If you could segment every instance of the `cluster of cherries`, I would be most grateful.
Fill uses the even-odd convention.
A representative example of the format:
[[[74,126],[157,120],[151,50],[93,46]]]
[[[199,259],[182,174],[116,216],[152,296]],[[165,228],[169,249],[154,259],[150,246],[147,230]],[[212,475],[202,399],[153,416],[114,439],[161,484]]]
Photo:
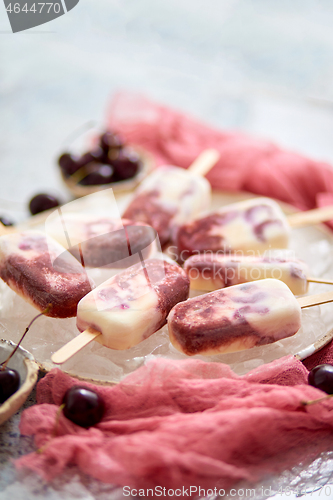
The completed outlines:
[[[99,137],[99,141],[96,147],[81,156],[74,155],[68,152],[63,153],[58,159],[58,163],[64,177],[72,180],[78,184],[84,186],[104,185],[129,179],[134,177],[139,171],[142,165],[139,155],[131,148],[127,146],[121,136],[108,130]],[[52,195],[45,193],[40,193],[32,198],[29,203],[30,214],[35,215],[42,212],[60,206],[60,201]],[[3,225],[8,226],[14,225],[11,221],[5,217],[0,217],[0,221]]]
[[[135,176],[140,169],[141,163],[139,156],[134,150],[126,146],[123,139],[117,134],[109,131],[100,136],[98,145],[95,148],[80,156],[77,156],[67,152],[61,155],[58,160],[59,166],[65,178],[72,178],[77,184],[85,186],[98,185],[102,185],[129,179]]]

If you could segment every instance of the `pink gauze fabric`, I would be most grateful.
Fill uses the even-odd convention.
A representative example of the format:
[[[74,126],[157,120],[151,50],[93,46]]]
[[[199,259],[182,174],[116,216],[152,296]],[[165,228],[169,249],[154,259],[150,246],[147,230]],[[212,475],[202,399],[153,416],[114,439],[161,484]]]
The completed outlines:
[[[158,164],[171,164],[187,168],[203,149],[212,147],[218,149],[221,155],[220,160],[207,176],[213,188],[230,191],[246,191],[275,198],[293,205],[301,209],[309,209],[333,203],[333,168],[328,163],[312,160],[294,152],[283,150],[272,142],[237,132],[218,131],[168,107],[155,103],[140,95],[123,92],[116,95],[110,104],[107,115],[107,126],[120,132],[131,143],[141,146],[153,154]]]
[[[55,368],[39,382],[37,390],[38,404],[24,411],[20,426],[21,434],[34,435],[36,447],[45,447],[41,453],[33,453],[16,460],[16,467],[33,469],[47,480],[51,480],[61,473],[67,465],[76,465],[84,472],[104,482],[137,488],[152,488],[159,486],[173,489],[194,486],[205,488],[228,488],[240,481],[257,481],[265,475],[278,472],[312,458],[333,445],[333,401],[329,400],[306,408],[300,402],[321,398],[323,393],[307,384],[307,369],[291,355],[252,371],[241,377],[234,374],[227,365],[196,360],[174,361],[160,358],[150,362],[113,387],[85,385],[98,391],[106,403],[106,414],[100,423],[89,429],[84,429],[72,423],[61,414],[55,430],[56,413],[66,390],[79,382]]]

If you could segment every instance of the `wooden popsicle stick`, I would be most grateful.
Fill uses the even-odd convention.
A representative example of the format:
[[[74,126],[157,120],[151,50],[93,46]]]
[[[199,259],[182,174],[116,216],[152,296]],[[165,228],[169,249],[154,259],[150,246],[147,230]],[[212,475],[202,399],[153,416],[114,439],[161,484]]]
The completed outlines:
[[[220,158],[220,154],[218,150],[214,149],[207,149],[202,152],[190,166],[188,169],[190,172],[203,177],[212,169]]]
[[[0,236],[1,236],[13,233],[17,231],[13,226],[7,226],[3,225],[0,221]]]
[[[324,284],[333,285],[333,280],[321,279],[312,277],[308,277],[307,280],[310,283],[317,283]]]
[[[56,364],[62,364],[69,359],[92,341],[102,333],[98,331],[90,328],[75,337],[69,342],[62,347],[51,356],[52,362]]]
[[[291,227],[301,227],[320,223],[328,221],[333,220],[333,206],[324,207],[307,211],[302,212],[298,212],[294,214],[287,216],[287,220]]]
[[[297,299],[297,300],[299,304],[302,309],[305,308],[323,304],[328,303],[333,301],[333,293],[332,291],[330,292],[326,292],[309,296],[302,297]]]

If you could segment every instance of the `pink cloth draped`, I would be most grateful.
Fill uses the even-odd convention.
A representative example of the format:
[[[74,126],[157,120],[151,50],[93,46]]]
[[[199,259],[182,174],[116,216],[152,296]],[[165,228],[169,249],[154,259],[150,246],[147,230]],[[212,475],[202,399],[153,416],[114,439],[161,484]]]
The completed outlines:
[[[142,96],[128,93],[118,93],[111,103],[107,115],[107,126],[120,132],[129,142],[145,148],[153,154],[158,164],[171,164],[187,168],[203,149],[213,147],[220,151],[221,159],[207,176],[213,188],[230,191],[246,191],[275,198],[293,205],[301,209],[309,209],[333,203],[333,167],[327,163],[310,159],[298,153],[284,150],[272,142],[237,132],[219,131],[184,114],[153,102]]]
[[[235,375],[228,366],[218,363],[207,363],[197,360],[176,361],[157,359],[136,371],[115,387],[91,386],[100,393],[106,404],[106,413],[102,421],[89,429],[83,429],[61,416],[56,427],[56,413],[66,390],[78,382],[57,369],[53,370],[39,382],[37,394],[38,404],[23,412],[20,426],[21,434],[35,436],[36,447],[46,446],[43,451],[25,456],[15,461],[18,468],[26,467],[35,471],[47,480],[51,480],[62,472],[67,465],[75,464],[84,472],[104,482],[139,488],[154,488],[158,486],[173,489],[194,486],[205,488],[229,488],[243,480],[253,482],[270,473],[276,473],[315,456],[320,451],[326,450],[333,445],[333,400],[304,408],[300,402],[320,398],[324,393],[307,385],[307,369],[291,355],[252,371],[242,377]]]

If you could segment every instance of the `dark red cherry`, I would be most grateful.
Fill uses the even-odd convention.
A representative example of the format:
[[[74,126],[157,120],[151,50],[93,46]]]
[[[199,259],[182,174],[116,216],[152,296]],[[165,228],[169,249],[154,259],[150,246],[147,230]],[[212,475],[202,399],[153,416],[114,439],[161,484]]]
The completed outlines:
[[[83,179],[79,181],[79,184],[87,186],[90,185],[102,185],[111,183],[114,179],[113,175],[114,171],[113,166],[109,165],[89,164],[88,168],[95,167],[93,171],[88,173]]]
[[[94,391],[83,386],[72,386],[65,394],[62,403],[65,405],[63,410],[64,416],[81,427],[88,428],[100,422],[105,412],[105,405],[101,396]]]
[[[5,217],[0,217],[0,222],[5,226],[13,226],[14,224],[13,222]]]
[[[101,136],[100,140],[100,144],[103,150],[107,152],[111,149],[120,149],[124,146],[124,142],[123,138],[119,135],[115,133],[110,132],[106,132]]]
[[[79,166],[77,163],[79,159],[75,156],[69,153],[64,153],[59,157],[58,162],[59,165],[63,173],[68,176],[72,175],[78,170]]]
[[[123,180],[128,179],[134,177],[137,173],[141,165],[141,162],[139,156],[136,152],[132,151],[128,151],[124,149],[124,150],[120,151],[118,157],[111,163],[114,167],[115,171],[115,175],[118,180]]]
[[[308,384],[320,389],[328,394],[333,394],[333,366],[328,364],[323,364],[315,367],[309,372],[308,379]]]
[[[80,168],[81,167],[93,162],[96,163],[103,163],[107,161],[107,155],[104,150],[100,147],[98,145],[98,147],[86,153],[79,158],[77,162]]]
[[[31,199],[29,205],[29,209],[32,215],[34,215],[44,211],[47,210],[58,207],[60,203],[54,196],[47,194],[43,193],[35,196]]]
[[[17,391],[20,385],[20,376],[18,372],[14,369],[13,369],[7,367],[3,370],[0,369],[0,404],[4,403],[9,397]]]

